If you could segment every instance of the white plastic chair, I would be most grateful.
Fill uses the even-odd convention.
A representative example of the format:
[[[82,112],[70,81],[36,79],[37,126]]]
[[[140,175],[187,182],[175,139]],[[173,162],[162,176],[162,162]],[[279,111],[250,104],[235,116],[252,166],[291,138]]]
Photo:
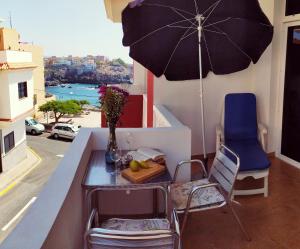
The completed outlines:
[[[269,166],[268,168],[252,170],[243,170],[244,165],[241,165],[241,170],[237,176],[237,180],[242,180],[248,177],[251,177],[255,179],[259,179],[264,178],[264,186],[261,188],[255,188],[244,190],[234,190],[233,192],[232,199],[236,195],[247,195],[264,194],[264,198],[268,196],[268,186]],[[225,105],[222,109],[222,114],[221,123],[216,128],[216,152],[219,149],[221,144],[225,144],[224,123],[224,119]],[[254,94],[248,93],[241,93],[239,94],[227,94],[225,98],[231,98],[248,99],[248,103],[252,101],[252,105],[251,107],[255,109],[251,110],[256,112],[256,99]],[[265,138],[267,134],[267,128],[261,123],[257,123],[257,136],[263,151],[266,151],[266,142]],[[232,116],[240,115],[243,120],[243,114],[249,112],[249,106],[245,105],[245,108],[239,108],[239,111],[232,110],[229,114]],[[254,167],[255,167],[255,160],[251,160]],[[241,162],[243,160],[241,154]],[[250,120],[255,121],[256,120]]]
[[[249,236],[232,206],[232,200],[231,196],[239,168],[240,161],[237,155],[222,144],[220,148],[217,152],[208,176],[207,175],[204,165],[201,160],[195,160],[185,161],[178,164],[175,173],[173,181],[174,182],[170,187],[171,198],[174,204],[175,210],[177,214],[183,214],[183,221],[180,230],[180,234],[182,235],[186,226],[189,213],[196,212],[219,208],[223,207],[227,205],[230,209],[234,217],[238,223],[247,240],[251,240]],[[183,165],[187,165],[193,162],[197,163],[202,169],[206,178],[185,183],[176,182],[179,170]]]

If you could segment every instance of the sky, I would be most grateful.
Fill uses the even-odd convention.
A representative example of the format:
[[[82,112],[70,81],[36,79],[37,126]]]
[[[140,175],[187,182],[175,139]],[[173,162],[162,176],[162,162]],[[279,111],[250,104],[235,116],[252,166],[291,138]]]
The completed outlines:
[[[9,12],[11,12],[12,18],[12,25],[20,34],[22,42],[32,42],[43,47],[45,56],[66,56],[71,55],[75,56],[96,55],[105,55],[111,59],[116,58],[121,58],[127,62],[132,62],[128,55],[129,49],[122,46],[122,25],[114,23],[107,19],[103,0],[7,0],[0,0],[0,18],[5,19],[4,26],[9,27]]]

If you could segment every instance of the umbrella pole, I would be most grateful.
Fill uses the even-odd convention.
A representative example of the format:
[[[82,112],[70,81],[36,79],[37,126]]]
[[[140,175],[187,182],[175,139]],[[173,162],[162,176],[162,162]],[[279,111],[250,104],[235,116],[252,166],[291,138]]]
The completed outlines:
[[[205,121],[204,108],[203,89],[203,82],[202,78],[203,74],[202,69],[202,53],[201,46],[202,26],[202,22],[204,19],[205,18],[201,15],[198,15],[197,18],[199,26],[198,27],[198,32],[199,56],[199,63],[200,83],[200,95],[201,115],[202,135],[202,139],[203,153],[205,166],[207,169],[207,160],[208,162],[206,149],[205,126]]]

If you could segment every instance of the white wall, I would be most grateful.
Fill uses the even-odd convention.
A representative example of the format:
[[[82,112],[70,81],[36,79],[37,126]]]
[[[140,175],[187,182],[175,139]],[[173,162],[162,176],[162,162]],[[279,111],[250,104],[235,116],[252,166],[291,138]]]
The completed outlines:
[[[33,69],[18,69],[16,70],[9,70],[0,72],[0,81],[1,85],[0,98],[0,119],[13,119],[29,111],[33,108]],[[18,83],[27,81],[27,89],[28,97],[19,99],[18,90]]]
[[[202,154],[202,143],[201,128],[199,80],[188,81],[184,82],[168,82],[164,77],[155,80],[154,101],[155,105],[160,104],[164,105],[185,125],[191,128],[192,132],[192,154]],[[251,74],[252,72],[251,68],[247,70],[225,76],[217,76],[211,73],[204,81],[204,99],[205,111],[206,133],[206,144],[208,153],[215,151],[215,127],[220,121],[222,107],[225,94],[231,92],[248,92],[253,90]]]
[[[284,41],[286,41],[286,37],[284,37],[283,26],[283,19],[285,8],[285,0],[279,0],[275,1],[274,12],[274,24],[275,26],[272,51],[273,55],[271,77],[270,97],[270,112],[269,133],[268,140],[270,144],[270,149],[279,153],[281,144],[280,144],[282,116],[283,96],[283,84],[284,84],[282,75],[285,59],[283,53],[286,49],[284,46]]]
[[[2,139],[1,144],[2,148],[3,166],[3,170],[4,172],[14,167],[20,162],[24,159],[25,159],[27,155],[25,125],[25,119],[23,118],[15,122],[9,124],[4,127],[1,127]],[[4,141],[4,137],[10,133],[14,132],[15,143],[15,147],[10,151],[6,154],[5,155]]]
[[[10,107],[11,109],[10,103],[9,92],[8,75],[8,71],[0,71],[0,83],[1,87],[0,96],[0,118],[7,119],[5,118],[10,119]]]
[[[4,51],[0,51],[0,63],[32,63],[32,53],[30,52],[12,51],[10,50],[6,50]]]
[[[27,112],[33,108],[33,73],[32,69],[21,69],[23,70],[18,69],[18,70],[9,71],[8,77],[9,83],[9,91],[11,107],[11,119],[12,119],[18,116]],[[19,100],[18,89],[18,83],[21,82],[25,82],[23,81],[27,81],[27,87],[28,97],[20,99]]]
[[[5,127],[1,127],[3,140],[5,136],[14,130],[15,144],[17,146],[22,143],[26,140],[26,139],[25,120],[26,119],[22,118],[15,122],[11,123],[7,126]],[[2,147],[2,151],[4,154],[4,139],[3,142]]]
[[[155,105],[154,108],[154,112],[153,125],[155,128],[162,127],[183,127],[184,125],[168,110],[165,106],[161,105]]]

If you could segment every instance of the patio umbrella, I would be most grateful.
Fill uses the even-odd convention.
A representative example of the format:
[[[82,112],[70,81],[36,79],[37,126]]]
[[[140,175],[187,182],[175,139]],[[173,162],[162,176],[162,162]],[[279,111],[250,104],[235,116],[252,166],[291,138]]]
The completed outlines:
[[[124,36],[122,45],[130,47],[130,56],[152,72],[157,77],[164,75],[168,81],[176,81],[200,79],[200,102],[202,126],[202,132],[203,154],[206,159],[205,132],[205,125],[202,78],[206,77],[210,71],[218,75],[233,73],[247,68],[251,62],[256,63],[271,41],[273,34],[273,27],[261,9],[258,0],[137,0],[128,4],[122,13],[122,21]]]

